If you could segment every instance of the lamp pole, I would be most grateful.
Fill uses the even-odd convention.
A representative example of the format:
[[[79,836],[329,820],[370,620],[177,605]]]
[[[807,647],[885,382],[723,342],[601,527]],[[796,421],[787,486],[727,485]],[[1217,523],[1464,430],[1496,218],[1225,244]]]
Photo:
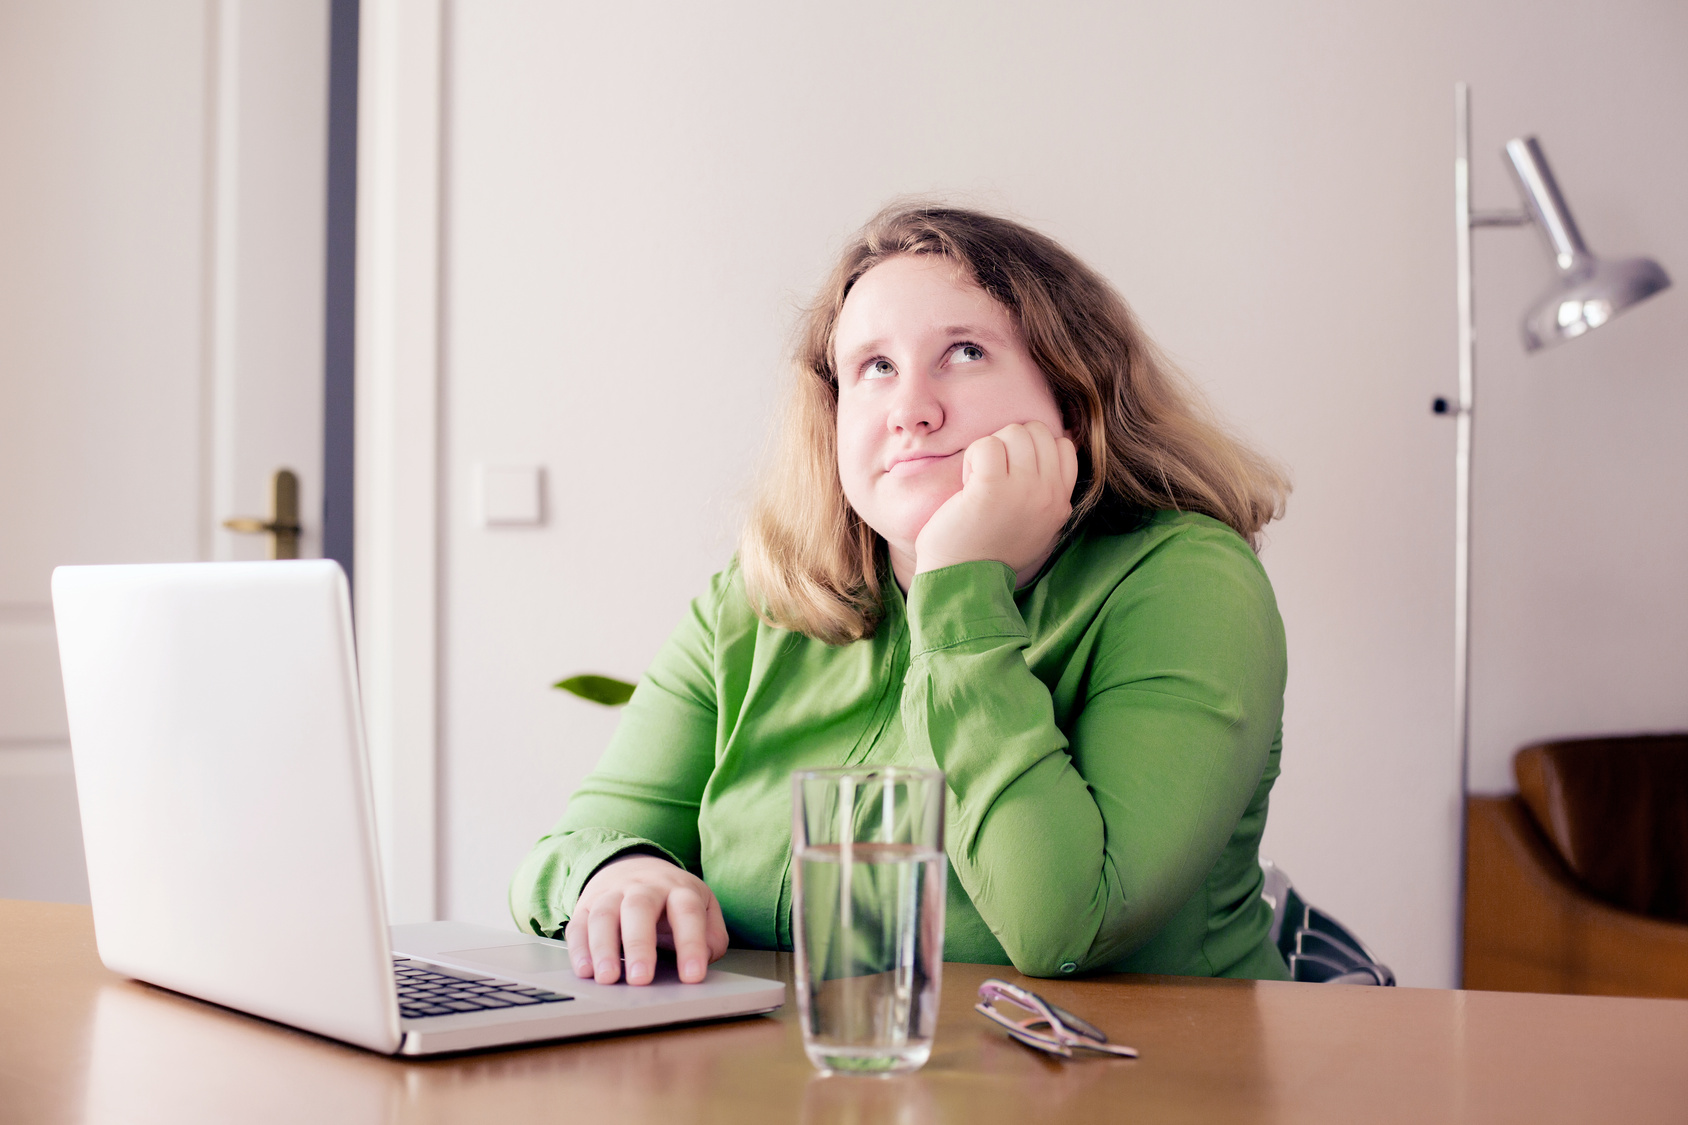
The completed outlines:
[[[1469,788],[1469,657],[1472,430],[1475,386],[1475,348],[1470,190],[1470,122],[1468,85],[1460,81],[1455,87],[1456,119],[1455,200],[1458,324],[1458,381],[1455,408],[1456,433],[1455,644],[1455,732],[1460,761],[1462,857],[1464,828],[1464,801]],[[1446,400],[1438,400],[1437,406],[1446,411]]]
[[[1459,750],[1462,803],[1469,788],[1470,742],[1470,642],[1473,431],[1475,396],[1475,344],[1472,232],[1478,227],[1523,226],[1532,220],[1525,212],[1472,212],[1470,185],[1470,97],[1467,83],[1455,83],[1455,214],[1458,320],[1458,397],[1452,408],[1456,424],[1455,654],[1455,739]],[[1436,400],[1436,413],[1450,412],[1446,399]]]
[[[1456,454],[1454,674],[1455,728],[1460,780],[1458,897],[1456,903],[1457,947],[1463,950],[1466,839],[1470,765],[1470,660],[1472,503],[1472,465],[1476,370],[1472,232],[1479,227],[1526,225],[1531,219],[1525,212],[1472,212],[1470,185],[1470,97],[1467,83],[1455,83],[1455,146],[1454,188],[1458,321],[1458,398],[1451,408],[1456,424]],[[1448,401],[1438,397],[1433,407],[1438,414],[1450,413]],[[1463,955],[1456,967],[1456,977],[1463,984]]]

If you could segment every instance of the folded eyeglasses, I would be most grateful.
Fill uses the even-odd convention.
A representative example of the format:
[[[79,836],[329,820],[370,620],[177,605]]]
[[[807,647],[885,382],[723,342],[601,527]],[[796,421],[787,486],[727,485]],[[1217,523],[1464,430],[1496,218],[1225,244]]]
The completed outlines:
[[[1105,1033],[1072,1013],[1049,1003],[1034,993],[998,979],[988,979],[981,984],[975,1010],[1003,1027],[1015,1039],[1028,1046],[1072,1059],[1076,1049],[1129,1058],[1139,1057],[1137,1050],[1128,1046],[1109,1043]],[[998,1009],[997,1005],[1004,1002],[1019,1011],[1007,1012]],[[1020,1012],[1030,1013],[1029,1017],[1016,1018]]]

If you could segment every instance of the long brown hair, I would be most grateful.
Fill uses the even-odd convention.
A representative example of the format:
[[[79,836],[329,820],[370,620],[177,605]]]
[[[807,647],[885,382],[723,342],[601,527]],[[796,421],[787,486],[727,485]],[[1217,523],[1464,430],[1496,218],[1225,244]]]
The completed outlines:
[[[1145,333],[1124,301],[1107,281],[1051,239],[1008,219],[955,207],[917,203],[892,205],[879,213],[853,238],[799,325],[792,384],[768,470],[764,473],[738,551],[746,592],[763,620],[838,645],[870,635],[881,613],[880,537],[848,506],[838,473],[836,438],[838,387],[833,340],[840,311],[854,283],[881,261],[903,254],[936,254],[952,261],[1014,315],[1031,356],[1045,375],[1078,451],[1080,473],[1069,529],[1098,514],[1172,509],[1202,513],[1224,522],[1258,549],[1260,529],[1282,513],[1289,486],[1280,468],[1228,433]]]

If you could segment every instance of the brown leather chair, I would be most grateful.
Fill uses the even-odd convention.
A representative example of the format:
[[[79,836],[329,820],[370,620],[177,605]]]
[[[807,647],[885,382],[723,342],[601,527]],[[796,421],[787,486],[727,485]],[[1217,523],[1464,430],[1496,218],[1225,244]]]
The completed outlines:
[[[1468,803],[1467,870],[1463,985],[1473,989],[1636,996],[1688,997],[1688,733],[1574,740],[1526,747],[1514,757],[1518,796],[1472,797]]]

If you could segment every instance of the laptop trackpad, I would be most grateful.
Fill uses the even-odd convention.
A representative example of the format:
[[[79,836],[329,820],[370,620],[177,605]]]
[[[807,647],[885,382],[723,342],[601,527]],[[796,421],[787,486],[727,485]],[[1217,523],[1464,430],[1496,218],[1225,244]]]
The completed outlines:
[[[534,942],[481,948],[441,951],[440,955],[467,965],[475,965],[508,973],[526,975],[566,971],[572,972],[572,965],[566,947]]]

